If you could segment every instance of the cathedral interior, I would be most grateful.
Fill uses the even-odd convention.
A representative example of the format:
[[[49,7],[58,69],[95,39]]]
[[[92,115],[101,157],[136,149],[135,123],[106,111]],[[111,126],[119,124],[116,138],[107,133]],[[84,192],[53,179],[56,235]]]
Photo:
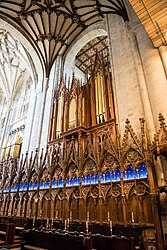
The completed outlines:
[[[167,125],[165,121],[167,117],[167,0],[2,0],[0,4],[0,248],[6,249],[93,250],[167,250]]]

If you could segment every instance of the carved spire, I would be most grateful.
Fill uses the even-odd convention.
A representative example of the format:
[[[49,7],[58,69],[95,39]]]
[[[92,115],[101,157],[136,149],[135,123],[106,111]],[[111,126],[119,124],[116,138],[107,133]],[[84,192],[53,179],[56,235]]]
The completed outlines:
[[[159,117],[160,127],[157,133],[155,134],[154,139],[154,140],[151,146],[151,150],[154,154],[156,156],[161,154],[167,156],[167,125],[166,125],[164,116],[160,113],[158,119]]]
[[[77,90],[77,85],[74,72],[73,72],[71,84],[70,89],[69,96],[70,94],[70,100],[75,96],[76,98]]]
[[[95,148],[93,144],[91,138],[91,136],[88,132],[87,137],[86,144],[84,157],[85,159],[88,158],[92,158],[95,162],[96,157],[95,150]]]
[[[103,143],[103,146],[107,152],[111,154],[118,160],[119,156],[118,158],[118,148],[117,143],[114,143],[112,136],[112,131],[110,131],[109,127],[107,130],[105,139]]]
[[[162,127],[166,127],[164,126],[166,125],[164,116],[160,113],[158,119],[159,117],[160,127],[160,128]]]
[[[68,159],[69,163],[71,162],[75,162],[73,163],[78,164],[78,156],[75,143],[75,139],[74,136],[72,136],[70,144],[70,149]]]
[[[141,143],[133,129],[131,125],[129,120],[127,118],[125,124],[125,130],[122,142],[122,150],[125,151],[126,151],[127,147],[131,147],[139,151],[142,156],[142,150]]]

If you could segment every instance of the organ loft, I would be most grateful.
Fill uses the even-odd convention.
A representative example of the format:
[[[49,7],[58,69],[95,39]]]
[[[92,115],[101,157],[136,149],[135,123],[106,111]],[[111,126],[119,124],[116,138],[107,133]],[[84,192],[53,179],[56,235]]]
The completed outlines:
[[[121,250],[163,250],[167,249],[167,126],[165,120],[167,113],[167,24],[166,20],[167,4],[165,0],[158,1],[148,0],[28,0],[0,0],[0,198],[0,247],[7,249],[108,250],[116,249]]]

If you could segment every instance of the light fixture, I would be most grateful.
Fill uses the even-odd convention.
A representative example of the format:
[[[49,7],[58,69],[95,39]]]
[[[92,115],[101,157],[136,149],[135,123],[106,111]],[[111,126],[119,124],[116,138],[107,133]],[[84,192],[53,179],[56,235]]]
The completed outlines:
[[[34,198],[35,203],[39,202],[38,201],[38,198]]]

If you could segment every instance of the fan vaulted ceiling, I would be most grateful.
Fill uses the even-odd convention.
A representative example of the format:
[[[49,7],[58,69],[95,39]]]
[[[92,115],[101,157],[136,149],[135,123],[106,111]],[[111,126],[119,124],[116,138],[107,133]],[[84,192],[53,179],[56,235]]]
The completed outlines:
[[[52,66],[58,54],[63,54],[77,37],[90,25],[103,19],[105,13],[108,13],[120,15],[127,22],[128,17],[124,3],[124,0],[4,0],[0,2],[0,18],[14,26],[24,34],[37,51],[44,64],[47,78],[48,77]],[[129,0],[138,16],[156,47],[167,43],[167,0]]]
[[[24,33],[30,41],[34,44],[44,63],[46,72],[46,76],[49,76],[50,71],[53,63],[58,54],[63,54],[78,35],[85,29],[92,24],[102,20],[104,13],[111,13],[120,15],[125,21],[129,19],[124,5],[123,0],[52,0],[5,0],[0,3],[0,17],[13,25]]]

